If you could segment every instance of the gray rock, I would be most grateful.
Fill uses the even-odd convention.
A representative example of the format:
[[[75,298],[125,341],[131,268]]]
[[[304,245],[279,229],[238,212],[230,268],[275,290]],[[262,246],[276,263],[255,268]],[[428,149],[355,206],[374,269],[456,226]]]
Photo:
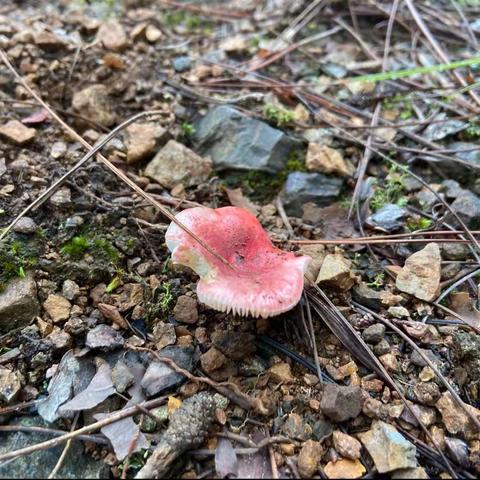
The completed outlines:
[[[22,386],[21,381],[19,374],[1,366],[0,367],[0,403],[9,403],[13,401],[17,396]]]
[[[317,173],[293,172],[288,175],[282,194],[282,198],[285,209],[289,215],[294,216],[301,217],[303,213],[303,205],[308,202],[312,202],[316,205],[321,207],[330,205],[339,195],[343,184],[343,179],[332,176],[327,176]]]
[[[366,432],[357,434],[360,440],[366,448],[372,458],[379,473],[385,473],[402,468],[413,468],[417,467],[416,452],[416,447],[408,441],[391,425],[381,421],[375,420],[372,424],[372,428]]]
[[[16,233],[29,234],[33,234],[38,228],[38,226],[32,218],[28,217],[22,217],[16,224],[13,229]]]
[[[337,422],[342,422],[352,418],[355,418],[361,413],[363,401],[362,396],[362,390],[357,386],[339,386],[335,384],[326,384],[321,401],[320,406],[321,411],[324,415]]]
[[[112,371],[112,382],[114,386],[119,393],[125,392],[133,383],[135,378],[133,374],[125,363],[120,359],[115,365]]]
[[[470,464],[469,457],[469,451],[468,444],[464,441],[458,438],[445,437],[445,443],[446,449],[450,456],[456,463],[460,465],[464,468],[469,468]]]
[[[380,342],[384,338],[386,329],[382,323],[375,323],[366,328],[362,333],[363,339],[368,343],[372,344],[376,344]]]
[[[468,123],[464,121],[453,119],[438,123],[431,123],[425,130],[423,134],[425,138],[436,141],[459,132],[467,128]],[[447,114],[443,112],[434,117],[433,120],[443,120],[447,118]]]
[[[352,298],[357,302],[375,311],[379,311],[382,305],[382,292],[374,290],[364,283],[359,283],[361,284],[355,286],[352,290]]]
[[[68,280],[65,280],[62,286],[62,293],[65,298],[70,301],[72,301],[75,297],[79,295],[80,291],[80,289],[77,283],[71,280],[67,279]]]
[[[0,478],[47,478],[55,466],[63,451],[65,445],[61,444],[53,448],[42,450],[26,456],[16,458],[12,461],[4,462],[0,467]],[[95,461],[91,456],[84,453],[82,443],[74,441],[71,446],[63,463],[58,473],[58,478],[83,478],[92,479],[109,478],[109,467],[102,461]],[[0,454],[2,454],[37,444],[52,437],[36,432],[22,432],[18,431],[10,433],[1,433]],[[13,425],[21,425],[27,427],[50,427],[39,417],[18,417],[9,422]]]
[[[299,142],[289,137],[280,130],[274,128],[262,121],[252,118],[229,106],[220,106],[212,109],[199,121],[195,125],[196,132],[194,138],[197,151],[202,155],[208,155],[212,158],[215,169],[252,170],[274,173],[279,172],[284,166],[288,156],[293,149],[299,146]]]
[[[467,166],[469,164],[476,166],[480,166],[480,150],[477,149],[478,145],[476,143],[460,142],[454,142],[445,145],[445,148],[451,150],[457,150],[454,157],[466,162],[467,165],[465,165],[454,160],[446,159],[440,159],[432,157],[430,160],[441,165],[442,169],[447,175],[451,175],[458,179],[459,176],[466,178],[476,171]]]
[[[419,382],[414,386],[413,391],[416,398],[419,403],[427,405],[433,405],[440,398],[441,394],[439,387],[436,383],[432,382]]]
[[[447,243],[442,245],[441,249],[442,253],[442,257],[446,260],[464,260],[468,258],[470,254],[470,251],[467,245],[458,243]]]
[[[373,347],[374,354],[378,356],[380,356],[389,353],[391,348],[390,345],[386,339],[383,339]]]
[[[147,396],[152,397],[163,391],[173,387],[181,383],[185,380],[184,376],[174,371],[164,363],[153,361],[148,367],[142,380],[141,385]],[[193,357],[194,349],[191,347],[183,347],[173,346],[164,348],[158,355],[172,359],[178,366],[189,371],[193,370]]]
[[[480,381],[480,338],[478,335],[467,332],[458,331],[453,336],[453,347],[455,354],[459,361],[459,365],[464,366],[467,370],[471,379],[474,381]]]
[[[405,209],[394,204],[386,204],[375,213],[367,218],[366,223],[370,226],[386,232],[392,232],[401,228],[404,224],[407,211]]]
[[[419,367],[423,367],[427,366],[427,363],[421,355],[420,355],[416,349],[411,352],[410,360],[412,364]],[[429,358],[434,365],[438,367],[440,365],[440,361],[431,350],[425,349],[418,349],[428,358]]]
[[[190,69],[192,65],[192,58],[188,56],[179,56],[172,59],[171,62],[173,68],[176,72],[181,73],[186,71]]]
[[[468,227],[475,229],[480,225],[480,198],[476,195],[468,190],[464,190],[451,205],[453,210]]]
[[[40,307],[37,296],[36,286],[32,273],[27,273],[24,278],[17,278],[10,281],[6,286],[5,290],[0,293],[0,333],[6,333],[12,330],[26,326],[39,314]]]
[[[460,185],[457,181],[449,179],[442,181],[443,189],[444,187],[445,196],[450,199],[451,198],[455,199],[465,191]]]
[[[124,340],[121,334],[108,325],[102,324],[97,326],[88,332],[86,338],[86,347],[93,349],[99,349],[105,351],[114,350],[123,346],[124,344]]]

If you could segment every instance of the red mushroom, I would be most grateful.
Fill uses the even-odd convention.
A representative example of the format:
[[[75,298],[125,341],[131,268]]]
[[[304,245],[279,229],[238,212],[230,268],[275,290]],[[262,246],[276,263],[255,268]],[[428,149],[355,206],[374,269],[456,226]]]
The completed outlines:
[[[215,209],[204,207],[197,207],[187,209],[176,215],[177,219],[205,242],[220,258],[209,252],[178,226],[174,223],[170,224],[166,233],[166,243],[172,254],[173,261],[191,268],[201,277],[196,288],[199,301],[215,309],[236,314],[267,318],[289,310],[299,302],[302,293],[304,282],[303,278],[306,267],[311,259],[307,256],[296,256],[292,253],[283,251],[273,246],[267,234],[255,216],[245,210],[235,207],[226,207]],[[222,263],[221,257],[227,261]]]

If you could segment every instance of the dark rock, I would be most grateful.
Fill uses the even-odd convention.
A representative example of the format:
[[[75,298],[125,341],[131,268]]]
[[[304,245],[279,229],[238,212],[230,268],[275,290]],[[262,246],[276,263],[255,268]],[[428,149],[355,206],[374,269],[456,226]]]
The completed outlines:
[[[176,72],[181,73],[186,71],[190,69],[192,65],[192,58],[188,56],[179,56],[172,59],[171,62],[173,68]]]
[[[32,218],[28,217],[23,217],[14,225],[13,229],[16,233],[29,234],[33,234],[38,228],[38,226]]]
[[[223,331],[217,330],[212,333],[211,336],[212,343],[223,353],[228,357],[234,360],[243,360],[248,356],[256,352],[256,348],[254,335],[244,332],[239,332]]]
[[[378,210],[378,211],[367,218],[366,223],[370,226],[386,232],[392,232],[402,227],[405,223],[406,209],[394,204],[386,204]]]
[[[416,349],[411,352],[410,360],[412,364],[419,367],[423,367],[427,366],[427,363],[418,352]],[[422,353],[430,359],[435,366],[439,365],[440,361],[431,350],[425,349],[420,349]]]
[[[470,254],[470,251],[467,245],[458,243],[447,243],[442,245],[441,249],[442,253],[442,257],[446,260],[464,260],[468,258]]]
[[[360,284],[353,287],[352,292],[352,298],[357,302],[372,310],[379,311],[384,303],[384,292],[374,290],[368,286],[364,283],[360,283]]]
[[[375,355],[380,356],[390,352],[391,347],[390,346],[390,345],[386,339],[383,339],[373,347],[373,352],[374,350]]]
[[[446,449],[450,456],[456,463],[464,468],[469,468],[470,464],[469,459],[469,451],[468,446],[466,442],[458,438],[445,437],[445,445]]]
[[[453,336],[453,348],[460,364],[466,368],[472,381],[480,381],[480,339],[479,335],[467,332],[458,331]]]
[[[442,182],[442,183],[444,190],[445,196],[449,199],[455,199],[465,191],[456,180],[447,179]]]
[[[28,273],[24,278],[17,278],[9,281],[4,290],[0,294],[0,333],[6,333],[17,328],[23,327],[29,324],[39,313],[39,303],[37,298],[36,285],[32,274]]]
[[[64,449],[64,443],[55,447],[38,451],[26,456],[19,457],[0,465],[0,478],[47,478],[54,468]],[[84,453],[82,443],[73,441],[58,473],[58,478],[83,478],[92,479],[109,478],[109,467],[102,461],[95,461],[91,456]],[[10,433],[1,433],[0,454],[4,454],[19,449],[35,445],[52,437],[36,432],[23,432],[17,431]],[[12,419],[11,424],[29,427],[50,427],[39,417],[28,417],[24,416]]]
[[[289,137],[280,130],[274,128],[262,121],[252,118],[229,106],[219,106],[210,110],[207,115],[195,124],[195,131],[194,139],[197,151],[202,155],[209,155],[213,161],[214,167],[220,170],[230,169],[239,170],[253,170],[274,173],[279,172],[284,166],[288,156],[293,149],[299,146],[298,142]]]
[[[312,435],[315,440],[321,442],[331,435],[333,431],[333,425],[328,421],[324,419],[320,419],[313,424],[312,431]]]
[[[453,210],[467,226],[474,229],[480,226],[480,198],[470,191],[464,190],[451,205]],[[455,218],[451,221],[455,222]]]
[[[453,156],[473,166],[480,166],[480,150],[477,149],[478,145],[474,143],[462,142],[455,142],[446,144],[444,148],[451,150],[458,150]],[[466,178],[476,171],[466,165],[465,165],[454,160],[446,159],[440,159],[431,157],[428,161],[436,162],[440,165],[443,171],[448,175],[458,179],[459,176]]]
[[[185,376],[175,372],[168,366],[164,363],[153,361],[148,367],[142,380],[141,385],[148,397],[152,397],[163,391],[173,387],[185,381]],[[159,352],[160,355],[171,359],[180,367],[189,371],[193,370],[193,355],[194,351],[193,347],[184,347],[172,346],[165,348]]]
[[[99,349],[105,351],[113,350],[122,347],[124,344],[124,340],[121,334],[110,326],[103,324],[101,324],[89,331],[86,337],[86,347],[93,349]]]
[[[358,417],[362,409],[362,390],[356,386],[340,386],[333,384],[326,384],[320,404],[320,409],[324,415],[337,422],[342,422],[349,419]]]
[[[282,194],[282,198],[285,209],[289,215],[294,216],[301,217],[303,213],[303,205],[308,202],[312,202],[320,207],[327,206],[337,199],[340,193],[343,183],[343,179],[332,176],[327,176],[317,173],[293,172],[288,175]]]
[[[382,323],[376,323],[371,325],[362,332],[362,336],[364,340],[368,343],[372,344],[376,344],[380,342],[384,338],[386,329]]]
[[[134,380],[134,376],[126,364],[120,359],[115,365],[112,371],[112,382],[114,386],[119,393],[123,393],[133,384]]]

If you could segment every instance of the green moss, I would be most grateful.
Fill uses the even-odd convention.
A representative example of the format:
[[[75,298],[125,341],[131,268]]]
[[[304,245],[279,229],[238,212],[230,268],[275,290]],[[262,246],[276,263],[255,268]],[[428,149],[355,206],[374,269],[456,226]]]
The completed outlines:
[[[480,137],[480,124],[472,121],[473,122],[470,122],[468,127],[462,133],[462,137],[466,140],[478,140]]]
[[[428,229],[432,224],[433,223],[430,219],[423,217],[421,217],[417,219],[409,218],[407,221],[406,226],[409,231],[414,232],[412,231],[423,230]]]
[[[400,206],[405,206],[408,200],[404,195],[404,184],[405,174],[398,173],[395,168],[391,168],[384,182],[384,186],[382,187],[377,186],[371,199],[370,200],[370,208],[375,212],[387,204],[396,204]]]
[[[113,245],[109,239],[99,235],[82,235],[74,237],[63,245],[60,249],[60,253],[65,256],[75,259],[80,259],[84,254],[89,253],[96,257],[107,261],[114,265],[119,262],[121,255],[119,251]]]
[[[37,265],[40,251],[39,242],[34,239],[27,241],[22,241],[14,239],[9,239],[0,244],[0,292],[4,289],[9,280],[13,278],[24,277],[27,270]]]
[[[186,138],[191,138],[195,134],[196,130],[193,124],[185,122],[181,125],[181,129],[183,134]]]
[[[377,273],[374,278],[371,282],[366,283],[366,285],[375,289],[377,289],[383,286],[384,284],[385,278],[385,274],[382,272],[378,273]]]
[[[294,112],[279,105],[273,104],[266,104],[264,107],[264,115],[266,119],[275,125],[280,127],[292,122],[294,119]]]

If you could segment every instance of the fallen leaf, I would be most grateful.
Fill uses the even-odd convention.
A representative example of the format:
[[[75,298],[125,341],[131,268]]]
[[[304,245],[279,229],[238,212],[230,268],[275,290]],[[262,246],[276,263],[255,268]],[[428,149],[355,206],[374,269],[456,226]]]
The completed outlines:
[[[227,195],[232,206],[238,207],[248,211],[256,216],[257,216],[259,211],[259,207],[248,199],[248,198],[243,195],[241,188],[231,189],[225,188]]]
[[[226,478],[229,476],[237,476],[238,465],[238,461],[236,453],[231,443],[228,439],[220,437],[218,441],[217,447],[215,451],[215,465],[216,473],[218,478]]]
[[[109,320],[121,327],[121,328],[128,329],[128,324],[115,306],[103,303],[98,303],[97,307],[104,317]]]
[[[118,461],[121,461],[129,455],[131,454],[150,447],[150,443],[140,431],[139,427],[130,416],[111,424],[105,426],[101,428],[101,432],[106,436],[111,443]],[[105,413],[95,414],[94,418],[99,421],[110,415]]]
[[[100,366],[86,389],[82,391],[71,400],[61,406],[60,411],[68,410],[73,411],[85,410],[90,409],[98,405],[115,392],[111,377],[111,367],[105,362],[100,364]]]
[[[480,312],[475,306],[475,302],[470,296],[468,292],[458,292],[450,294],[451,303],[450,308],[459,315],[460,315],[465,322],[469,325],[477,329],[480,329]]]

